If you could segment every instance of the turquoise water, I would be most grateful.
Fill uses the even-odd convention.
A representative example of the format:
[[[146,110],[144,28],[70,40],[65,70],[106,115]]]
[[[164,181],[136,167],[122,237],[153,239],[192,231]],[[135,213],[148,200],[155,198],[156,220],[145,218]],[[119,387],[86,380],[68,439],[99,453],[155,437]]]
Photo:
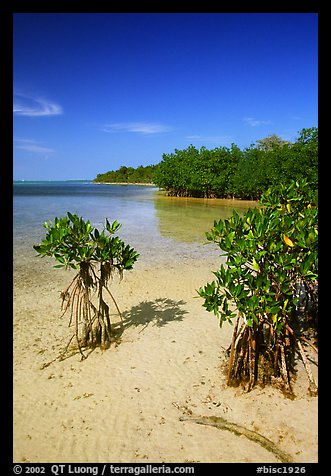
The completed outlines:
[[[102,228],[106,217],[111,221],[116,219],[123,224],[123,232],[127,235],[134,235],[139,233],[139,226],[143,220],[147,228],[155,231],[155,215],[153,203],[154,187],[127,186],[96,184],[89,182],[14,182],[14,237],[25,237],[30,234],[37,238],[45,233],[42,224],[46,221],[64,215],[69,211],[90,220],[95,227]]]
[[[146,262],[153,262],[157,260],[182,259],[215,255],[215,248],[211,245],[204,246],[205,232],[211,229],[214,219],[224,218],[232,213],[233,208],[237,208],[232,201],[188,199],[176,199],[167,197],[155,187],[147,186],[96,184],[88,181],[44,182],[14,182],[13,211],[13,224],[14,254],[35,254],[32,245],[39,243],[45,235],[44,222],[64,215],[69,211],[90,220],[93,226],[102,228],[106,217],[110,221],[117,220],[123,225],[117,234],[125,241],[136,248]],[[239,204],[239,210],[245,210],[245,204]]]

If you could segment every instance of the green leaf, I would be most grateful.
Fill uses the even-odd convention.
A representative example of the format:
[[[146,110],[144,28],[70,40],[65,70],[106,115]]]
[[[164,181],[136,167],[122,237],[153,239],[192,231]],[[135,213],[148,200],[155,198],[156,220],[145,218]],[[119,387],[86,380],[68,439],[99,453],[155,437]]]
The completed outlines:
[[[253,327],[253,322],[251,318],[246,318],[246,325],[249,327]]]
[[[67,215],[72,222],[76,221],[75,220],[76,217],[77,219],[77,215],[75,215],[71,214],[68,210]]]
[[[259,265],[255,259],[255,257],[253,257],[252,262],[253,267],[256,272],[259,272],[260,270],[260,269]]]

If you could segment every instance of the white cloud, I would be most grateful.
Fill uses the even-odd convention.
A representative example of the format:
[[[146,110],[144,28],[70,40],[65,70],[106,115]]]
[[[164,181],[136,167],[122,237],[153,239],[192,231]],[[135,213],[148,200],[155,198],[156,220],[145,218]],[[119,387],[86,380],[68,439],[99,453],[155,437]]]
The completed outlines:
[[[244,117],[242,120],[247,124],[253,127],[270,124],[272,122],[269,120],[260,120],[250,117]]]
[[[107,124],[103,126],[101,130],[105,132],[121,132],[121,131],[137,133],[146,135],[151,134],[167,132],[173,129],[168,126],[161,124],[157,123],[141,122],[125,122],[123,123],[117,123]]]
[[[55,150],[47,147],[42,146],[39,142],[34,140],[28,139],[15,139],[15,148],[21,150],[39,155],[43,155],[43,156],[55,153]]]
[[[40,97],[35,97],[19,93],[14,93],[13,114],[21,116],[33,117],[50,116],[58,115],[63,113],[63,110],[61,106],[54,102]]]

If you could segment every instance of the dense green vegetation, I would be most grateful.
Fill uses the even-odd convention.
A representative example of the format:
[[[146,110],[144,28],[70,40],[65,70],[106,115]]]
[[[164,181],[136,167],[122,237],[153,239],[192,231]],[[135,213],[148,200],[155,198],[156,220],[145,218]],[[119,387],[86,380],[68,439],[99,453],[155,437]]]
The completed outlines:
[[[136,168],[131,167],[121,166],[118,170],[114,171],[109,171],[105,173],[98,174],[94,181],[94,182],[125,183],[152,183],[156,165],[149,165],[147,166],[140,166]]]
[[[318,137],[318,128],[302,129],[297,142],[291,143],[284,141],[275,135],[259,141],[254,145],[242,151],[234,143],[230,148],[220,147],[210,150],[203,147],[197,149],[191,145],[186,150],[176,150],[171,154],[164,154],[154,174],[154,183],[167,191],[170,195],[215,198],[235,197],[245,199],[258,199],[272,185],[287,184],[292,180],[307,179],[313,188],[317,187]]]
[[[221,264],[218,271],[214,272],[215,280],[200,288],[197,293],[205,300],[203,306],[219,318],[221,325],[223,321],[235,322],[232,341],[229,351],[229,359],[227,371],[227,385],[242,384],[249,391],[258,382],[262,384],[274,383],[283,388],[287,395],[292,396],[291,378],[295,372],[295,357],[298,352],[306,369],[309,381],[310,394],[316,395],[317,389],[304,348],[308,341],[306,336],[317,338],[317,322],[318,300],[317,296],[318,264],[318,212],[316,195],[307,181],[302,180],[268,189],[262,196],[260,202],[262,206],[250,209],[241,217],[235,211],[229,219],[214,221],[214,227],[206,236],[209,241],[218,245],[226,258],[226,265]]]
[[[230,148],[220,147],[210,150],[205,147],[198,149],[192,145],[183,150],[175,149],[174,153],[163,154],[161,162],[156,165],[135,168],[122,166],[119,170],[97,175],[95,182],[153,183],[166,191],[169,195],[214,198],[234,197],[244,199],[258,199],[272,185],[287,184],[292,180],[306,179],[310,182],[312,188],[317,188],[318,146],[318,129],[314,127],[307,129],[302,129],[296,141],[292,143],[283,140],[275,135],[259,140],[248,148],[242,150],[233,143]]]

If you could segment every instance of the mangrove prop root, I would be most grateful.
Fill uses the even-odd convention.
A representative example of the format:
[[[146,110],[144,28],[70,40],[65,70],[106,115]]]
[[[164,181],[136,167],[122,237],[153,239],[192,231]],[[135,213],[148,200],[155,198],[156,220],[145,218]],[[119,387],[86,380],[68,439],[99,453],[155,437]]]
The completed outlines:
[[[315,381],[312,373],[306,356],[304,350],[300,341],[298,341],[297,346],[298,344],[298,349],[301,357],[308,377],[309,383],[309,391],[312,396],[317,396],[318,392],[318,388]]]
[[[74,326],[74,333],[69,342],[64,352],[68,351],[71,341],[75,338],[78,349],[83,361],[86,357],[83,349],[90,348],[94,348],[99,345],[102,350],[108,348],[112,339],[112,324],[110,319],[109,308],[103,297],[103,291],[107,291],[108,294],[117,311],[123,327],[123,321],[121,313],[116,301],[113,295],[107,287],[107,280],[99,278],[95,273],[92,267],[88,268],[82,268],[73,278],[65,290],[61,292],[61,297],[62,301],[61,308],[61,318],[68,310],[69,314],[69,327]],[[97,290],[97,296],[98,304],[96,307],[92,301],[94,290]]]
[[[237,336],[237,331],[240,318],[238,315],[233,333],[230,351],[229,364],[227,378],[227,385],[229,385],[231,376],[231,371],[233,363],[234,353],[235,347],[235,343]]]
[[[268,451],[272,453],[283,463],[288,463],[293,462],[293,458],[285,452],[279,449],[277,445],[267,438],[260,434],[235,423],[230,422],[221,417],[213,416],[201,416],[197,417],[191,416],[183,416],[178,419],[181,421],[191,421],[198,424],[212,426],[222,430],[232,431],[231,432],[238,436],[242,435],[254,442],[257,443]]]
[[[285,391],[290,395],[293,394],[293,393],[290,382],[290,378],[287,366],[287,362],[286,361],[284,345],[282,343],[280,346],[280,353],[281,361],[280,370],[282,377]]]
[[[318,349],[317,348],[314,344],[304,337],[302,336],[300,336],[300,341],[302,341],[309,345],[316,353],[318,353]]]
[[[318,353],[318,349],[307,339],[303,336],[299,336],[297,339],[297,343],[296,343],[298,351],[302,360],[309,382],[309,391],[312,397],[313,396],[317,396],[318,394],[318,387],[313,376],[310,366],[303,347],[301,341],[305,342],[309,345],[314,349],[316,353]],[[287,327],[288,331],[293,335],[294,335],[294,333],[292,329],[288,326]]]
[[[297,335],[287,323],[285,325],[285,331],[276,335],[272,327],[264,322],[258,328],[252,328],[243,324],[239,327],[239,322],[240,316],[238,316],[235,325],[230,346],[227,350],[229,358],[227,363],[226,382],[227,386],[236,386],[241,385],[249,392],[258,383],[264,385],[269,383],[274,384],[281,388],[284,394],[290,398],[294,398],[293,389],[291,383],[291,378],[295,371],[295,354],[298,352],[303,362],[309,381],[309,391],[312,396],[317,396],[317,386],[313,377],[309,363],[302,345],[302,341],[308,344],[317,352],[317,348],[307,339],[301,335]]]

